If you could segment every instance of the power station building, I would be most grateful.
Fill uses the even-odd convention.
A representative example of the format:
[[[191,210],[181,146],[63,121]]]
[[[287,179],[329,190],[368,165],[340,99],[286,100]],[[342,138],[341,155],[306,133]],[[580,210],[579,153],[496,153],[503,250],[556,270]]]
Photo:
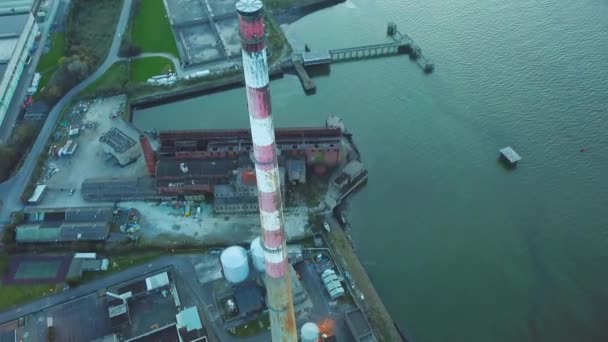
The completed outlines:
[[[256,179],[252,160],[253,146],[249,129],[232,130],[165,131],[158,134],[155,144],[160,146],[156,149],[152,147],[151,139],[144,134],[140,138],[141,148],[149,174],[154,177],[158,194],[163,197],[181,196],[191,196],[203,193],[214,193],[219,199],[216,212],[221,213],[257,211],[257,206],[253,203],[257,194],[257,187],[253,196],[249,196],[246,192],[248,184],[255,186]],[[334,127],[282,128],[276,131],[276,143],[278,151],[278,161],[281,166],[281,184],[285,185],[285,177],[292,183],[306,183],[307,167],[317,173],[322,173],[339,165],[341,160],[341,145],[342,129]],[[226,185],[215,192],[215,185]]]
[[[30,54],[34,45],[38,31],[38,26],[34,17],[31,11],[34,0],[11,0],[7,1],[0,1],[0,125],[3,122],[15,93],[17,87],[29,61]]]

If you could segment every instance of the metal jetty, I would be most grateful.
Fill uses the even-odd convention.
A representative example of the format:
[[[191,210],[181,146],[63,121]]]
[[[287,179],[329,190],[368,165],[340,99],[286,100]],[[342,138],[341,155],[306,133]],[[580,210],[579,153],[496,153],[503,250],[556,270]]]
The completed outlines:
[[[316,90],[316,86],[306,71],[306,67],[323,66],[327,66],[334,63],[380,57],[385,57],[406,54],[422,68],[425,73],[432,73],[434,70],[434,64],[426,57],[422,54],[421,49],[417,46],[409,35],[401,33],[397,28],[396,24],[390,22],[387,27],[387,34],[393,41],[388,43],[368,45],[354,47],[311,52],[307,51],[303,52],[294,52],[291,58],[284,63],[284,68],[293,69],[301,82],[306,94],[313,94]]]
[[[293,54],[292,60],[299,62],[305,67],[319,65],[326,65],[332,63],[378,57],[392,56],[394,55],[407,54],[421,66],[426,73],[431,73],[434,69],[434,64],[422,54],[421,49],[417,46],[409,35],[401,33],[397,28],[396,24],[389,22],[387,30],[387,35],[392,38],[393,42],[345,48],[316,52],[297,52]]]
[[[409,54],[411,59],[415,60],[419,66],[423,69],[425,73],[432,73],[434,70],[434,65],[431,60],[427,58],[422,54],[422,50],[416,45],[414,41],[409,35],[401,33],[398,29],[396,23],[390,22],[387,26],[387,35],[391,37],[395,42],[395,43],[400,45],[404,52]]]

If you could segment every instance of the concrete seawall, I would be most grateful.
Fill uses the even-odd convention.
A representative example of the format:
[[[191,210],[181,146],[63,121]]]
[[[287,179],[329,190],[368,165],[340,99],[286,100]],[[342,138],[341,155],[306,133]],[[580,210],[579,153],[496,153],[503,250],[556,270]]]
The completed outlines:
[[[294,22],[298,20],[307,15],[326,8],[345,2],[347,0],[319,0],[306,4],[297,6],[284,10],[278,11],[274,11],[273,13],[275,17],[280,24],[289,24]]]
[[[240,74],[221,79],[207,82],[203,84],[190,86],[180,89],[163,92],[142,97],[133,100],[129,102],[130,116],[130,121],[132,121],[132,114],[134,110],[139,110],[174,102],[222,91],[238,88],[244,86],[244,77]],[[279,68],[275,68],[270,71],[270,80],[284,77],[284,72]]]

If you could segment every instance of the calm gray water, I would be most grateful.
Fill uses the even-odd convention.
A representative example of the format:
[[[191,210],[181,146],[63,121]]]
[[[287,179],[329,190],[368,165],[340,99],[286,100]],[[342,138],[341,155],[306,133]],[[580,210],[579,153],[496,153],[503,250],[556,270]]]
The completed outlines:
[[[289,77],[272,83],[273,107],[277,125],[321,125],[329,113],[341,115],[356,138],[370,172],[368,186],[351,200],[352,235],[365,266],[395,319],[417,341],[608,341],[608,180],[608,3],[603,0],[539,0],[535,1],[461,0],[351,0],[347,3],[309,16],[285,29],[296,44],[308,43],[312,48],[333,48],[385,41],[386,22],[392,20],[413,37],[437,66],[436,73],[427,77],[404,56],[332,66],[331,76],[317,79],[318,95],[305,98],[296,78]],[[147,110],[136,115],[136,123],[144,128],[246,127],[248,123],[243,89]],[[511,144],[524,158],[517,170],[508,173],[496,163],[497,149]]]

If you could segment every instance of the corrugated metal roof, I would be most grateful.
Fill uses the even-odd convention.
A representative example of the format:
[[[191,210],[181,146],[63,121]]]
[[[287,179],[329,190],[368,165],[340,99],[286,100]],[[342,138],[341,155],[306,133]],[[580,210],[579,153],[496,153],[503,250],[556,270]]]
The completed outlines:
[[[17,36],[8,38],[0,36],[0,62],[4,65],[3,69],[6,69],[17,44],[18,40]],[[4,75],[4,71],[3,71],[0,75]]]
[[[88,208],[70,208],[66,210],[65,219],[68,222],[77,222],[106,221],[111,221],[113,214],[113,207],[96,207],[92,208],[86,207]]]
[[[213,176],[217,177],[228,176],[232,170],[236,169],[236,161],[231,159],[203,160],[186,160],[160,159],[156,168],[156,177],[178,177],[207,176]]]
[[[15,238],[17,242],[54,242],[59,240],[60,232],[61,230],[58,228],[40,228],[37,226],[26,226],[24,227],[18,227],[16,230],[16,238]]]
[[[100,222],[82,222],[78,223],[64,223],[61,225],[60,236],[60,240],[65,241],[99,241],[104,240],[108,237],[110,230],[110,224],[107,222],[104,223]]]

